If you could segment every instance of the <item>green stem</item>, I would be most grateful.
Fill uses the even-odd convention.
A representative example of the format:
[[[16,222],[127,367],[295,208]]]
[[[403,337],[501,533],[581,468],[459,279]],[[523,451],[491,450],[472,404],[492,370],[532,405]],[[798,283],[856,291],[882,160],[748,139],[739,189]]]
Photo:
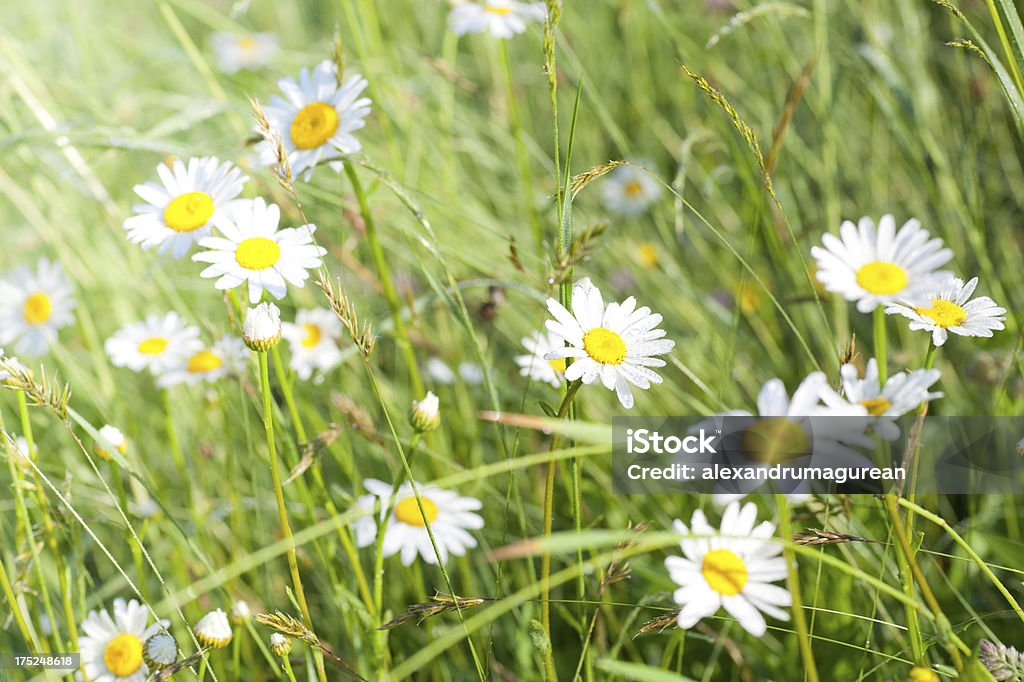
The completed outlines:
[[[890,492],[886,497],[886,507],[892,528],[899,542],[899,551],[897,555],[900,582],[903,593],[909,598],[916,601],[911,564],[913,553],[910,543],[906,539],[907,532],[904,528],[895,509],[889,502],[890,497],[896,498]],[[923,636],[920,625],[920,620],[917,610],[905,604],[905,612],[913,659],[916,664],[925,664]]]
[[[779,534],[786,543],[783,550],[783,555],[786,563],[788,575],[788,587],[792,597],[792,603],[791,608],[801,656],[804,666],[804,679],[810,682],[818,682],[819,678],[813,654],[810,636],[805,618],[801,596],[799,576],[796,558],[788,542],[792,537],[788,504],[785,495],[777,493],[774,495],[779,517]]]
[[[412,345],[402,315],[402,306],[392,280],[386,258],[380,242],[376,224],[361,183],[352,163],[345,163],[345,171],[358,201],[365,226],[367,240],[391,315],[396,339],[407,365],[412,391],[416,395],[423,395],[425,391]]]
[[[282,659],[284,668],[290,682],[296,682],[296,679],[290,663],[290,660],[286,654]]]
[[[549,551],[544,551],[541,558],[541,592],[540,597],[542,613],[542,623],[548,642],[544,658],[545,677],[548,681],[557,679],[554,663],[552,647],[550,601],[550,588],[551,556]],[[557,463],[555,459],[549,459],[547,466],[544,499],[544,538],[551,537],[553,526],[553,507],[555,472]],[[576,394],[582,385],[581,381],[577,380],[569,385],[556,414],[556,418],[564,418],[570,407]],[[554,451],[557,447],[558,437],[554,436],[551,442],[550,451]]]
[[[874,309],[874,353],[876,361],[878,365],[878,373],[880,386],[884,386],[887,379],[887,341],[886,316],[883,306],[879,305]]]
[[[289,522],[277,456],[271,400],[268,359],[266,351],[257,352],[259,364],[261,392],[262,396],[263,417],[272,475],[282,532],[289,545],[287,556],[295,592],[305,624],[310,630],[314,630],[298,567],[296,549]],[[322,656],[316,656],[317,670],[320,682],[327,682]]]

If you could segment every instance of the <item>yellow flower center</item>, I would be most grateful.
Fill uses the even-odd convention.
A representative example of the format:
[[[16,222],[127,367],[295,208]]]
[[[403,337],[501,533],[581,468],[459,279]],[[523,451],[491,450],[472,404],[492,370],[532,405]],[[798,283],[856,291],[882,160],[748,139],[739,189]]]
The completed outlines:
[[[310,324],[304,324],[303,327],[306,331],[306,335],[301,342],[302,346],[309,348],[313,348],[320,342],[321,336],[320,328],[316,325]]]
[[[158,337],[152,337],[141,342],[138,346],[138,352],[147,355],[159,355],[165,350],[168,344],[168,340],[166,338]]]
[[[880,396],[875,398],[864,400],[859,403],[868,409],[869,414],[876,416],[882,416],[891,406],[891,402]]]
[[[940,678],[938,674],[927,667],[919,666],[915,666],[911,671],[909,677],[909,682],[940,682]]]
[[[596,327],[584,333],[583,340],[584,349],[591,359],[601,364],[619,365],[625,361],[627,352],[626,344],[618,333],[603,327]]]
[[[640,245],[638,252],[640,262],[644,267],[653,268],[657,266],[659,261],[657,248],[654,245],[648,242]]]
[[[143,660],[143,642],[137,637],[130,634],[121,634],[110,641],[104,650],[103,658],[107,668],[116,678],[129,677],[141,667]]]
[[[190,358],[187,367],[188,372],[193,373],[200,373],[209,372],[221,367],[223,363],[221,358],[209,350],[204,350],[197,353]]]
[[[40,292],[28,296],[24,303],[23,310],[24,320],[31,325],[40,325],[48,321],[52,313],[52,306],[51,301],[48,295]]]
[[[186,233],[191,232],[205,225],[214,213],[214,207],[212,199],[209,195],[203,192],[190,192],[179,195],[169,202],[164,211],[163,217],[166,225],[171,229],[180,233]]]
[[[769,417],[759,419],[749,428],[744,431],[741,442],[743,452],[748,457],[756,461],[768,464],[777,463],[810,454],[809,440],[806,431],[800,424],[785,417]]]
[[[485,6],[484,10],[486,12],[501,16],[508,15],[513,11],[512,8],[505,7],[489,6]]]
[[[634,180],[625,185],[624,191],[627,197],[635,199],[643,194],[643,187],[639,181]]]
[[[263,270],[274,266],[280,258],[281,250],[278,244],[273,240],[261,237],[252,237],[241,242],[236,249],[236,262],[243,268],[251,270]]]
[[[967,315],[962,307],[950,301],[942,299],[935,299],[930,308],[916,308],[914,309],[918,314],[928,318],[937,326],[943,328],[953,327],[961,325],[966,319]]]
[[[438,508],[430,499],[421,496],[420,501],[422,504],[423,513],[421,514],[419,505],[415,497],[405,498],[396,504],[394,512],[397,520],[409,525],[421,527],[425,527],[427,523],[433,523],[438,516]]]
[[[761,290],[758,286],[751,282],[744,282],[737,287],[736,293],[739,304],[742,311],[747,314],[753,314],[758,310],[761,304]]]
[[[547,361],[557,374],[564,374],[567,366],[567,360],[564,358],[559,358],[557,359]]]
[[[857,271],[856,280],[859,286],[872,294],[881,295],[890,295],[900,292],[906,287],[908,279],[904,269],[894,264],[882,261],[874,261],[863,266]]]
[[[250,36],[244,36],[238,39],[238,47],[247,55],[251,54],[255,50],[256,44],[255,39]]]
[[[711,589],[725,596],[731,596],[739,593],[743,590],[748,578],[747,568],[743,560],[734,552],[724,549],[716,549],[708,552],[704,557],[701,570],[703,576]]]
[[[295,116],[292,122],[290,132],[293,144],[299,149],[307,150],[316,148],[327,142],[337,131],[339,124],[339,115],[332,105],[322,102],[313,102],[302,108]]]

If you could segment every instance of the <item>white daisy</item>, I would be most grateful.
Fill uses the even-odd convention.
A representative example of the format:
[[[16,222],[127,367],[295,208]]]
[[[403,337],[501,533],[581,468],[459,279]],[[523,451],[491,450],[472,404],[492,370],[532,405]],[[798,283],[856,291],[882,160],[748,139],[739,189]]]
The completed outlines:
[[[79,641],[83,671],[92,682],[143,682],[150,671],[143,657],[145,641],[168,626],[170,622],[162,621],[147,627],[150,612],[135,600],[127,602],[119,598],[114,601],[114,616],[110,616],[106,610],[90,611],[81,628],[82,632]]]
[[[309,380],[315,371],[325,373],[337,367],[342,362],[342,354],[339,344],[343,329],[341,322],[332,310],[323,308],[298,310],[294,323],[283,323],[282,335],[289,343],[291,351],[290,366],[301,380]]]
[[[518,2],[514,0],[483,0],[483,3],[469,2],[456,6],[449,12],[449,26],[454,33],[461,35],[489,32],[493,37],[507,39],[524,32],[530,22],[543,22],[546,17],[546,8],[543,2]]]
[[[233,632],[227,614],[220,608],[208,613],[195,625],[195,632],[198,640],[203,646],[218,649],[226,647],[231,641],[233,637]]]
[[[264,289],[277,299],[283,298],[287,290],[286,282],[302,288],[308,276],[307,270],[319,267],[326,250],[312,243],[317,226],[311,224],[278,230],[281,209],[275,204],[268,204],[261,198],[236,202],[225,214],[215,216],[214,223],[223,236],[206,237],[199,242],[201,248],[208,249],[192,256],[193,261],[211,263],[200,275],[205,278],[218,278],[215,287],[226,291],[247,282],[250,304],[259,303]]]
[[[443,360],[438,357],[430,357],[426,363],[425,368],[426,373],[430,376],[433,381],[443,384],[452,384],[456,378],[456,374]]]
[[[132,206],[134,215],[124,221],[123,226],[131,243],[140,243],[143,249],[158,248],[158,253],[171,252],[174,258],[183,258],[194,243],[209,235],[214,217],[229,207],[241,193],[247,178],[240,169],[227,162],[222,163],[215,157],[190,158],[187,165],[180,160],[175,160],[171,166],[161,162],[156,168],[161,183],[149,182],[134,187],[134,192],[147,203]]]
[[[277,36],[272,33],[235,34],[222,32],[212,34],[211,42],[218,68],[225,73],[232,74],[244,69],[256,69],[269,65],[280,50],[279,42]]]
[[[114,426],[108,424],[99,429],[99,433],[101,440],[96,441],[93,446],[93,452],[102,459],[110,460],[111,456],[107,448],[109,445],[123,455],[127,452],[128,440],[121,430]]]
[[[924,293],[933,285],[932,278],[948,276],[948,272],[935,270],[952,258],[952,250],[943,248],[943,241],[937,238],[929,240],[929,234],[916,219],[910,219],[896,232],[894,216],[886,214],[879,220],[877,233],[872,219],[863,216],[857,225],[850,221],[844,221],[840,228],[840,238],[827,233],[821,238],[825,248],[814,246],[811,251],[818,264],[817,278],[828,291],[841,294],[849,301],[856,301],[858,311],[870,312],[880,305],[903,299],[914,299]]]
[[[411,405],[409,418],[411,424],[416,431],[420,433],[425,433],[436,429],[440,424],[439,397],[429,390],[425,397],[420,401],[413,400]]]
[[[949,331],[960,336],[991,337],[993,330],[1003,330],[1006,310],[998,306],[990,297],[984,296],[970,299],[978,283],[977,276],[967,282],[955,277],[950,277],[915,299],[907,299],[888,305],[885,312],[889,314],[899,314],[910,319],[910,329],[931,331],[934,345],[941,346],[947,340]]]
[[[207,348],[202,348],[187,356],[180,357],[175,365],[167,369],[158,380],[158,386],[165,388],[180,384],[194,384],[217,381],[231,374],[235,374],[243,369],[248,353],[243,341],[235,337],[224,337]]]
[[[776,525],[767,521],[756,525],[757,508],[752,502],[742,506],[737,501],[725,508],[719,531],[712,528],[701,510],[694,511],[689,527],[680,520],[674,521],[674,530],[684,537],[680,541],[683,556],[670,556],[664,561],[671,578],[680,586],[674,593],[674,599],[681,608],[677,620],[679,628],[690,629],[704,618],[715,614],[722,606],[748,632],[760,638],[767,628],[763,613],[779,620],[789,620],[789,613],[782,609],[791,605],[791,596],[788,589],[772,584],[787,577],[787,568],[780,543],[772,540]]]
[[[628,164],[615,167],[601,183],[601,196],[604,204],[608,210],[623,216],[636,216],[645,212],[661,195],[662,186],[657,180],[641,167]],[[656,253],[653,259],[656,265]]]
[[[243,324],[243,339],[245,343],[251,350],[265,352],[277,346],[282,336],[282,326],[279,308],[273,303],[263,302],[247,310]]]
[[[661,314],[652,314],[648,307],[636,308],[636,298],[630,297],[623,302],[604,304],[600,291],[586,278],[573,285],[571,313],[554,299],[548,298],[547,307],[555,319],[547,321],[547,328],[556,337],[569,344],[546,353],[543,359],[550,360],[573,358],[564,375],[569,382],[580,379],[586,384],[593,384],[600,380],[609,390],[615,390],[622,405],[630,409],[634,403],[630,383],[645,390],[653,383],[662,383],[662,378],[649,368],[665,366],[665,362],[655,357],[670,352],[676,343],[663,338],[666,332],[655,327],[663,320]]]
[[[866,364],[864,378],[860,377],[857,367],[851,364],[843,364],[841,371],[844,401],[863,406],[873,418],[871,424],[876,434],[889,441],[899,437],[900,431],[894,419],[916,409],[921,403],[944,397],[942,392],[929,392],[929,388],[939,380],[941,373],[938,369],[923,369],[898,373],[889,377],[884,386],[880,384],[877,360],[872,357]],[[823,397],[826,402],[837,406],[834,393]]]
[[[57,339],[59,330],[73,322],[76,303],[72,296],[72,287],[60,265],[42,257],[38,262],[34,271],[26,265],[16,269],[0,280],[0,344],[13,344],[13,350],[19,355],[34,357],[42,356]]]
[[[187,358],[202,349],[198,328],[190,325],[175,312],[169,312],[164,315],[150,314],[145,321],[124,326],[105,342],[104,348],[115,366],[128,368],[137,372],[147,369],[155,375],[160,375],[176,366],[182,358]]]
[[[560,348],[564,345],[561,339],[556,335],[546,332],[534,332],[531,336],[522,338],[522,344],[529,353],[517,356],[513,359],[520,368],[520,375],[535,381],[541,381],[557,388],[561,386],[567,362],[564,358],[549,360],[544,359],[545,355]]]
[[[418,503],[408,482],[398,488],[392,513],[384,525],[383,555],[390,556],[400,551],[402,564],[410,565],[418,554],[429,564],[437,564],[437,559],[426,528],[426,522],[430,525],[442,562],[446,562],[449,555],[462,556],[466,550],[477,545],[476,539],[466,530],[478,530],[484,526],[483,518],[473,512],[481,508],[483,503],[474,498],[460,496],[454,492],[427,485],[418,487],[420,497]],[[374,505],[380,504],[380,518],[383,519],[392,498],[392,486],[376,479],[366,479],[363,484],[370,493],[357,499],[357,505],[366,515],[353,524],[357,546],[365,547],[375,543],[377,538],[377,523],[373,517]]]
[[[335,159],[361,150],[361,142],[352,134],[365,126],[365,118],[370,112],[371,99],[359,96],[369,83],[359,74],[349,74],[339,86],[336,65],[332,60],[324,60],[311,71],[303,69],[297,82],[289,78],[278,80],[278,86],[286,99],[272,94],[264,110],[271,128],[279,134],[293,174],[308,180],[316,166],[322,161]],[[272,166],[276,161],[276,149],[265,139],[259,146],[262,162]],[[333,167],[339,171],[342,164],[334,162]]]

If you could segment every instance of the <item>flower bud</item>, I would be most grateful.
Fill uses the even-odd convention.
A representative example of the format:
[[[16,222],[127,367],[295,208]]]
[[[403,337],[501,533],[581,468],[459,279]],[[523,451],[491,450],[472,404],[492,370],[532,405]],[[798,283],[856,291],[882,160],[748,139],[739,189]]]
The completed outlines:
[[[270,637],[270,649],[273,654],[282,657],[287,656],[290,652],[292,648],[292,643],[289,638],[279,633],[273,633]]]
[[[173,637],[164,630],[153,635],[147,639],[144,645],[143,656],[147,664],[155,668],[159,668],[171,666],[176,661],[178,653],[176,643]]]
[[[242,624],[251,617],[251,611],[249,605],[244,600],[238,600],[232,605],[231,612],[231,620],[236,624],[240,625]]]
[[[428,391],[427,395],[420,401],[413,400],[409,418],[411,426],[419,433],[425,433],[435,429],[440,425],[439,401],[438,397],[433,393]]]
[[[104,445],[108,444],[114,447],[117,451],[123,455],[127,452],[127,446],[128,442],[126,437],[118,428],[108,424],[103,426],[98,432],[105,444],[98,441],[93,445],[93,452],[99,457],[106,460],[112,459],[110,454]]]
[[[280,342],[282,330],[280,311],[274,303],[263,302],[254,307],[247,310],[243,326],[243,338],[245,343],[251,350],[264,352],[273,348]]]
[[[195,630],[198,641],[204,646],[219,649],[226,647],[231,641],[233,634],[227,615],[220,608],[207,614],[197,623]]]

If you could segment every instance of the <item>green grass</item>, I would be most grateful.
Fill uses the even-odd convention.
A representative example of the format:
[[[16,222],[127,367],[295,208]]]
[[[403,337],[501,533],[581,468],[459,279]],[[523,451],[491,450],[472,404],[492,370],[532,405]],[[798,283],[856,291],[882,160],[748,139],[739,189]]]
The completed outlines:
[[[872,319],[810,287],[810,248],[844,219],[893,212],[899,222],[914,216],[956,252],[951,269],[981,279],[980,290],[1008,308],[1007,330],[988,340],[953,337],[937,356],[944,396],[931,413],[1020,415],[1024,406],[1017,311],[1024,305],[1021,139],[1011,101],[994,70],[975,51],[943,45],[957,38],[983,39],[1003,65],[1020,62],[1018,37],[1003,2],[1004,43],[984,2],[960,2],[977,33],[933,3],[842,0],[769,4],[705,47],[734,14],[667,0],[578,0],[565,6],[556,41],[560,152],[557,169],[541,27],[508,42],[508,75],[500,45],[484,35],[457,39],[446,29],[446,3],[406,0],[253,4],[247,15],[234,16],[229,3],[168,0],[146,3],[38,1],[5,7],[0,34],[0,272],[45,256],[59,260],[76,286],[77,320],[42,362],[72,389],[70,428],[48,409],[29,410],[41,475],[0,472],[0,559],[29,627],[37,633],[48,602],[56,627],[40,646],[72,651],[72,627],[119,596],[141,598],[165,619],[186,654],[195,650],[188,629],[207,611],[244,598],[255,612],[302,614],[288,593],[293,588],[269,470],[256,365],[242,378],[167,394],[187,476],[182,475],[168,442],[162,398],[151,377],[110,366],[102,342],[119,327],[153,312],[178,311],[213,337],[238,332],[234,309],[189,260],[172,261],[128,244],[121,226],[135,200],[132,190],[163,158],[211,155],[245,163],[252,122],[246,94],[265,102],[279,79],[328,57],[337,25],[348,69],[365,74],[374,101],[356,171],[366,195],[416,359],[484,363],[493,385],[425,384],[441,396],[443,426],[414,446],[405,420],[413,385],[349,176],[322,168],[295,189],[342,290],[380,337],[368,361],[349,343],[343,365],[319,385],[270,371],[279,456],[288,470],[299,460],[297,426],[280,386],[287,381],[309,438],[339,423],[341,431],[308,472],[284,488],[313,630],[364,679],[474,680],[543,678],[541,550],[497,561],[489,553],[543,532],[547,434],[481,421],[483,410],[540,415],[562,399],[554,389],[521,380],[512,361],[522,336],[540,328],[563,216],[577,233],[608,223],[573,274],[590,277],[616,301],[631,295],[661,314],[675,346],[661,386],[638,392],[634,415],[692,414],[753,406],[761,384],[777,376],[791,389],[813,369],[836,375],[838,355],[854,335],[862,355],[872,355]],[[643,623],[674,608],[664,557],[679,550],[667,530],[709,499],[613,495],[609,450],[584,431],[555,446],[551,610],[554,666],[564,681],[580,666],[583,679],[803,680],[793,622],[770,621],[767,636],[753,639],[722,612],[697,629],[635,635]],[[819,526],[885,542],[795,549],[809,641],[821,680],[905,679],[913,662],[894,531],[882,499],[828,497],[792,510],[793,531]],[[380,618],[367,607],[344,537],[363,478],[404,478],[404,456],[421,484],[433,480],[485,501],[478,548],[445,568],[384,560]],[[910,541],[942,613],[968,648],[983,638],[1024,645],[1024,625],[955,536],[919,517]],[[1021,515],[1010,497],[922,497],[918,502],[949,524],[1014,596],[1024,575]],[[639,219],[606,215],[596,179],[564,207],[557,200],[564,178],[619,159],[642,163],[675,190]],[[207,42],[215,30],[272,30],[285,48],[271,69],[228,77],[217,72]],[[264,649],[271,630],[255,621],[236,630],[234,649],[211,653],[207,679],[285,679]],[[378,625],[449,587],[460,596],[494,600],[380,633]],[[750,148],[727,115],[679,68],[684,65],[722,91],[773,162],[771,198]],[[928,337],[889,319],[889,370],[922,366]],[[121,465],[90,458],[92,437],[84,425],[118,424],[132,443]],[[632,577],[600,591],[600,581],[629,523],[651,524],[629,555]],[[574,419],[603,424],[623,412],[612,392],[590,385],[576,396]],[[918,591],[924,660],[953,680],[953,661]],[[252,169],[247,193],[280,203],[286,227],[302,223],[295,202],[265,170]],[[30,649],[5,597],[0,597],[0,652]],[[312,283],[280,302],[286,319],[298,308],[326,304]],[[4,430],[25,433],[16,396],[0,395]],[[298,679],[316,679],[311,648],[298,642],[291,656]],[[507,293],[493,318],[479,314],[493,285]],[[373,550],[354,553],[373,592]],[[351,427],[344,399],[366,414],[370,429]],[[743,286],[753,293],[750,307],[722,304]],[[161,506],[147,521],[131,510],[148,497]],[[976,369],[995,355],[1007,364],[986,378]],[[773,498],[754,496],[764,519],[776,514]],[[326,657],[327,679],[343,679],[342,666]],[[643,265],[643,244],[657,249],[657,266]],[[792,119],[772,137],[789,101]],[[806,70],[806,88],[789,95]]]

